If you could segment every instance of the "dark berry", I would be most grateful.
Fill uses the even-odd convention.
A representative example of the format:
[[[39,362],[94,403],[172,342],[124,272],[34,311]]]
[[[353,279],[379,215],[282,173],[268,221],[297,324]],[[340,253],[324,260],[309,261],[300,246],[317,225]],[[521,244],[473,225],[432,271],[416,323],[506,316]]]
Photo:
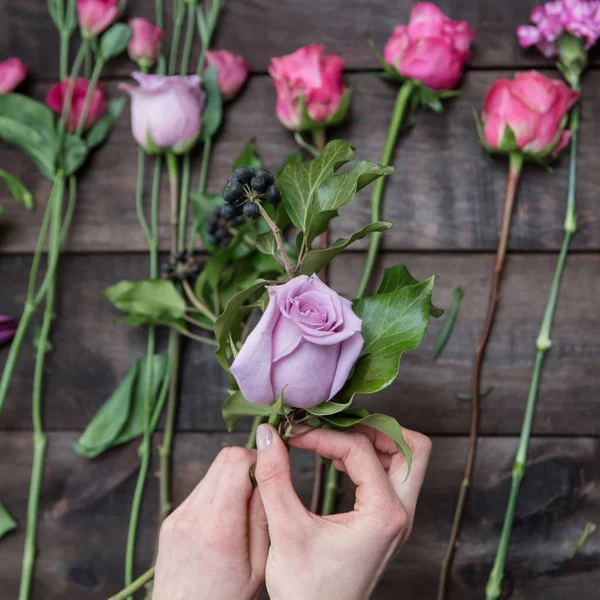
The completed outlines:
[[[243,213],[246,217],[251,218],[255,218],[261,213],[257,204],[253,202],[249,202],[244,205],[243,209]]]
[[[215,212],[214,212],[207,218],[207,223],[209,227],[218,224],[219,214]]]
[[[265,201],[270,204],[275,205],[279,204],[282,198],[279,188],[272,184],[265,192]]]
[[[234,223],[237,226],[242,226],[245,222],[245,218],[242,213],[242,215],[238,216],[236,216]]]
[[[262,173],[254,176],[251,181],[250,186],[254,191],[260,193],[264,193],[269,186],[269,183],[266,177]]]
[[[243,185],[237,181],[233,181],[226,187],[223,193],[223,197],[226,202],[230,203],[234,203],[238,201],[243,197],[244,193]]]
[[[221,248],[223,248],[227,246],[231,240],[231,236],[228,235],[228,236],[220,240],[217,245]]]
[[[221,208],[221,216],[228,221],[233,219],[236,216],[237,210],[235,206],[231,204],[227,204]]]
[[[268,186],[273,185],[275,182],[275,178],[272,172],[271,172],[267,170],[260,170],[260,174],[264,176],[266,181],[267,181]]]
[[[187,261],[187,252],[180,252],[175,255],[175,260],[178,262],[183,262]]]
[[[254,169],[246,167],[238,167],[233,173],[235,179],[239,182],[243,184],[249,184],[254,174]]]

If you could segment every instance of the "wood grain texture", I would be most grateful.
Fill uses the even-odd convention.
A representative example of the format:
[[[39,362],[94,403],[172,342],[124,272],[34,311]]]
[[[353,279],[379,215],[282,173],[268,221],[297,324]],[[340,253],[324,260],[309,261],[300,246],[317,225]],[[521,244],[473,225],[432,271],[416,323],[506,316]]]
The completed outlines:
[[[58,309],[59,315],[52,338],[56,350],[48,357],[45,384],[45,424],[51,429],[83,429],[136,359],[146,354],[146,332],[116,323],[120,315],[100,293],[104,288],[120,280],[143,278],[147,269],[145,256],[65,256],[61,268]],[[437,274],[434,296],[437,305],[449,309],[454,287],[464,286],[465,296],[452,338],[442,356],[434,364],[430,356],[443,319],[433,321],[421,347],[403,357],[397,382],[377,395],[358,399],[371,410],[394,415],[405,426],[432,434],[465,434],[469,431],[470,405],[455,398],[455,391],[468,392],[473,353],[483,322],[493,260],[492,255],[385,254],[384,265],[403,263],[420,279]],[[596,310],[600,287],[600,256],[586,254],[569,257],[552,337],[554,345],[547,358],[534,430],[538,434],[599,435],[600,374],[597,367],[600,353]],[[535,343],[555,263],[553,255],[516,255],[509,258],[501,306],[484,371],[484,383],[496,385],[492,394],[483,401],[483,432],[487,434],[515,434],[519,432],[533,364]],[[185,430],[224,431],[220,408],[229,382],[214,358],[211,347],[191,342],[186,349],[179,427]],[[30,428],[30,402],[33,356],[29,339],[16,370],[9,396],[0,419],[0,429]],[[0,281],[4,281],[2,312],[18,312],[25,289],[29,258],[15,257],[0,262]],[[337,259],[330,272],[331,285],[342,293],[353,294],[365,256],[351,252]],[[4,348],[0,353],[0,366],[8,352]]]
[[[384,248],[391,250],[495,250],[507,169],[506,159],[491,159],[479,146],[471,108],[480,107],[488,86],[499,76],[509,76],[510,72],[474,73],[467,76],[465,95],[447,104],[447,114],[440,116],[422,111],[417,115],[417,126],[401,138],[395,162],[396,172],[389,178],[382,217],[393,222],[393,228],[384,235]],[[79,201],[66,250],[78,252],[145,251],[146,243],[136,215],[134,203],[137,150],[129,129],[129,115],[124,115],[108,143],[94,154],[80,178]],[[274,90],[268,77],[253,77],[240,99],[229,108],[223,129],[217,140],[209,175],[209,190],[217,193],[226,180],[233,158],[239,154],[246,141],[256,136],[258,149],[267,167],[277,170],[284,155],[297,150],[291,135],[280,126],[273,113]],[[551,174],[536,166],[525,166],[510,243],[512,250],[557,250],[561,244],[567,188],[567,159],[563,156]],[[600,119],[594,107],[600,104],[600,72],[591,73],[585,81],[579,169],[577,206],[582,229],[573,242],[573,249],[592,250],[600,249],[600,225],[597,206],[600,172],[596,167],[596,143],[600,136]],[[368,74],[349,76],[354,92],[352,122],[330,133],[351,141],[356,147],[357,157],[379,161],[397,89]],[[0,202],[8,211],[0,226],[0,253],[30,252],[34,251],[49,185],[21,153],[0,143],[0,165],[22,179],[34,193],[38,206],[33,215],[11,202],[4,187],[0,188]],[[332,225],[332,236],[347,236],[369,222],[369,191],[365,189]],[[168,248],[166,176],[163,180],[162,248]],[[106,85],[112,96],[118,93],[115,82]],[[42,99],[46,86],[36,87],[36,95]],[[197,181],[199,164],[196,157],[193,181]],[[352,247],[366,249],[366,239]],[[146,170],[148,183],[151,177],[151,163]]]
[[[39,525],[39,552],[32,600],[75,600],[83,597],[93,600],[104,600],[121,587],[127,521],[138,458],[134,444],[90,462],[75,455],[70,448],[77,436],[70,432],[50,434]],[[596,599],[600,576],[600,537],[593,536],[581,554],[572,559],[573,546],[587,521],[597,522],[600,518],[600,468],[596,459],[600,448],[597,438],[566,439],[553,437],[533,440],[530,468],[523,487],[507,568],[507,585],[512,600],[539,598],[562,600],[574,589],[582,600]],[[431,463],[426,479],[411,540],[385,572],[373,600],[391,600],[397,598],[400,589],[405,600],[433,598],[466,446],[465,439],[434,437]],[[516,445],[516,438],[485,438],[481,441],[478,466],[454,578],[451,599],[475,600],[481,597],[498,538],[504,503],[507,496],[511,464]],[[182,434],[176,437],[174,487],[176,504],[182,501],[197,484],[222,446],[245,443],[243,435]],[[7,432],[0,435],[0,455],[12,457],[10,462],[0,461],[0,497],[21,525],[24,521],[31,454],[31,436],[24,432]],[[3,599],[17,597],[23,527],[0,542],[0,577]],[[151,559],[156,526],[157,482],[150,478],[144,503],[137,557],[137,572],[144,570]],[[313,460],[309,454],[294,452],[292,456],[296,489],[305,503],[310,496]],[[353,487],[346,479],[343,484],[345,493],[339,510],[352,510]]]
[[[316,43],[326,44],[327,50],[341,54],[350,69],[371,69],[379,66],[367,42],[370,37],[382,48],[396,25],[407,23],[413,1],[367,0],[307,0],[303,2],[284,0],[273,2],[266,0],[228,0],[215,42],[215,47],[228,49],[244,56],[255,71],[265,72],[272,56],[278,56],[292,52],[301,46]],[[536,0],[511,0],[504,2],[492,2],[484,0],[441,0],[436,3],[453,19],[467,19],[477,34],[471,67],[490,67],[543,65],[551,66],[551,62],[533,50],[525,51],[519,47],[515,33],[518,25],[528,23],[531,9],[537,4]],[[21,2],[2,0],[0,4],[0,56],[18,55],[32,66],[33,76],[37,78],[57,77],[58,37],[43,0],[25,0]],[[125,16],[142,16],[154,20],[154,3],[146,0],[129,0]],[[122,75],[131,71],[135,65],[123,57],[111,65],[109,73]],[[166,1],[167,41],[171,34],[171,1]]]

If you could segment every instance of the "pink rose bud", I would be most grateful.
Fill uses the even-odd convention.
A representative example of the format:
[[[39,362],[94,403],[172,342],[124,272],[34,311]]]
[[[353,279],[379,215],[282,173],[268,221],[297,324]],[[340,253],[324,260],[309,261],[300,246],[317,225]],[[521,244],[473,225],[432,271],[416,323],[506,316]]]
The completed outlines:
[[[7,342],[11,340],[15,333],[17,329],[18,325],[18,321],[12,317],[4,315],[0,315],[0,345]]]
[[[85,101],[90,84],[89,80],[82,78],[77,78],[73,87],[70,109],[66,121],[66,129],[70,132],[75,132],[84,109]],[[87,115],[85,121],[84,130],[88,129],[102,118],[106,112],[107,102],[105,93],[101,84],[97,84],[93,92]],[[66,98],[69,82],[69,78],[54,85],[46,94],[46,103],[52,110],[61,116]]]
[[[548,150],[553,143],[552,155],[555,155],[567,145],[571,133],[564,130],[565,124],[564,119],[571,107],[577,102],[579,95],[560,80],[550,79],[535,70],[517,74],[513,80],[501,79],[492,84],[484,101],[482,114],[483,134],[486,143],[494,149],[508,151],[514,151],[509,146],[511,142],[510,135],[506,136],[508,126],[513,132],[517,148],[526,154],[535,154]]]
[[[218,83],[221,94],[227,100],[236,96],[248,77],[249,69],[248,63],[240,56],[225,50],[220,50],[216,51],[206,51],[206,70],[212,65],[215,65],[217,71]]]
[[[251,403],[265,405],[273,403],[283,393],[284,400],[288,405],[299,408],[310,408],[330,399],[341,390],[361,352],[364,342],[361,332],[362,322],[353,311],[351,302],[343,298],[313,275],[297,277],[280,286],[267,287],[270,299],[266,311],[244,344],[231,367],[231,371],[237,382],[244,397]]]
[[[12,92],[25,78],[27,71],[27,66],[19,58],[10,58],[0,62],[0,94],[4,94]]]
[[[470,46],[475,35],[466,21],[456,21],[449,18],[433,3],[423,2],[415,5],[412,10],[408,26],[398,26],[387,43],[384,52],[384,59],[404,77],[418,80],[434,90],[448,90],[456,87],[462,75],[464,67],[471,57]]]
[[[323,45],[311,45],[300,49],[289,55],[271,59],[269,73],[274,80],[277,96],[276,112],[279,119],[286,128],[296,131],[300,129],[302,116],[299,96],[303,97],[308,114],[315,123],[323,123],[335,114],[347,89],[343,82],[342,77],[345,61],[337,55],[325,55]]]
[[[201,131],[203,109],[205,101],[205,94],[201,87],[201,78],[197,76],[171,76],[145,75],[141,73],[135,73],[131,76],[139,83],[138,87],[127,84],[121,84],[121,88],[126,90],[131,95],[131,115],[133,136],[141,147],[148,151],[171,150],[180,153],[188,151],[197,140]]]
[[[128,21],[132,31],[132,37],[128,45],[128,52],[131,59],[146,67],[152,66],[157,58],[162,37],[164,33],[162,29],[156,27],[148,20],[141,18],[134,18]]]
[[[119,15],[119,0],[77,0],[76,2],[79,24],[84,36],[89,37],[95,37],[107,29],[112,24],[116,21]]]

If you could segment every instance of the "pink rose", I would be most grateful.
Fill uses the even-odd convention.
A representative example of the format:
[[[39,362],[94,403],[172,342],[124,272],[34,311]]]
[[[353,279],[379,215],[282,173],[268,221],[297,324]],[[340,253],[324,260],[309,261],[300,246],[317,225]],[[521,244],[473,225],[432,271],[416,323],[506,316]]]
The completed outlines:
[[[0,345],[11,340],[15,333],[17,329],[18,325],[18,321],[12,317],[4,315],[0,315]]]
[[[412,79],[417,79],[430,88],[437,90],[454,89],[461,78],[464,67],[471,57],[470,46],[475,35],[466,21],[456,21],[449,18],[433,3],[423,2],[415,5],[412,10],[408,26],[398,26],[387,43],[384,52],[384,59],[403,76]]]
[[[267,287],[270,299],[265,313],[244,344],[231,367],[232,372],[245,398],[252,403],[265,405],[273,403],[283,391],[284,400],[288,405],[299,408],[310,408],[330,399],[342,388],[361,352],[364,340],[361,334],[362,321],[353,313],[351,302],[343,298],[313,275],[297,277],[280,286]]]
[[[577,102],[579,95],[561,81],[549,78],[535,71],[517,74],[513,80],[501,79],[495,82],[490,88],[485,99],[482,113],[483,131],[485,140],[492,148],[502,149],[505,130],[508,125],[515,135],[517,147],[527,154],[535,154],[544,150],[561,135],[551,155],[555,155],[567,145],[570,135],[570,131],[564,131],[563,119],[573,105]]]
[[[73,87],[70,109],[66,121],[66,129],[70,132],[75,132],[84,109],[85,101],[90,84],[89,80],[82,78],[77,78]],[[85,121],[84,129],[86,130],[100,120],[105,115],[107,103],[105,94],[101,84],[97,84],[93,92],[87,115]],[[69,83],[69,79],[65,79],[64,81],[57,83],[47,92],[45,101],[48,106],[59,115],[63,113],[62,112],[66,97]]]
[[[287,129],[298,131],[301,123],[300,95],[304,98],[307,111],[312,120],[318,123],[322,123],[335,114],[347,89],[342,80],[345,61],[336,55],[325,55],[323,45],[312,45],[301,48],[292,54],[277,58],[272,58],[269,73],[274,80],[277,94],[276,112],[279,119]]]
[[[134,18],[128,21],[132,31],[132,37],[128,45],[128,52],[131,59],[139,63],[149,67],[156,61],[158,54],[162,37],[164,33],[162,29],[156,27],[148,20],[141,18]]]
[[[187,151],[195,142],[200,134],[202,122],[202,112],[205,100],[205,95],[201,88],[201,78],[197,76],[170,76],[146,75],[135,72],[132,76],[139,84],[138,88],[127,84],[121,84],[121,88],[126,90],[131,95],[131,118],[133,135],[139,145],[148,151],[164,150],[168,149],[178,152]]]
[[[11,93],[24,79],[27,72],[27,67],[19,58],[10,58],[0,62],[0,94]]]
[[[216,51],[206,51],[206,70],[212,65],[215,65],[217,71],[218,83],[220,91],[225,100],[230,99],[237,95],[237,94],[246,81],[249,71],[249,65],[242,57],[225,50],[220,50]]]
[[[107,29],[112,24],[116,21],[119,15],[119,0],[77,0],[76,2],[79,24],[84,35],[88,37],[95,37]]]

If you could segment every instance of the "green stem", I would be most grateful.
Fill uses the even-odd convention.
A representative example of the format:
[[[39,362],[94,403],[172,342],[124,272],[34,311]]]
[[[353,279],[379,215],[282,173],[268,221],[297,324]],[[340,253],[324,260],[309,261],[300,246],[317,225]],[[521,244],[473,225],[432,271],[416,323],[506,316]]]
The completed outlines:
[[[552,344],[550,335],[563,273],[571,240],[577,228],[575,209],[577,149],[579,117],[579,105],[573,109],[571,121],[572,136],[571,141],[568,196],[563,240],[546,306],[544,316],[536,344],[536,356],[520,438],[512,473],[512,483],[500,540],[494,563],[486,588],[486,600],[495,600],[501,596],[505,566],[513,523],[522,480],[524,476],[527,462],[529,444],[545,356]]]
[[[174,0],[173,4],[174,6],[174,17],[172,41],[169,57],[168,75],[174,75],[176,71],[176,65],[179,48],[181,30],[185,14],[184,0]]]
[[[66,78],[68,73],[68,69],[69,47],[70,35],[69,31],[64,28],[60,32],[60,51],[59,74],[60,80],[62,81]]]
[[[326,132],[325,127],[319,127],[312,130],[312,134],[313,142],[314,146],[318,153],[321,153],[325,147],[327,141],[326,138]]]
[[[186,240],[187,220],[189,201],[191,169],[191,155],[188,153],[182,157],[182,166],[181,187],[179,205],[178,239],[177,246],[178,252],[184,252],[186,247]]]
[[[156,0],[155,5],[155,16],[156,26],[161,29],[165,28],[164,27],[164,4],[163,0]]]
[[[256,416],[253,421],[252,427],[250,432],[246,446],[247,449],[254,449],[256,446],[256,434],[258,426],[263,423],[264,419],[262,416]]]
[[[178,243],[178,186],[179,188],[177,158],[174,153],[169,152],[167,155],[167,164],[169,177],[170,191],[170,217],[171,239],[171,259],[174,260],[177,253]]]
[[[151,276],[155,279],[158,275],[158,259],[159,237],[159,205],[161,184],[162,172],[162,159],[160,155],[155,159],[151,200],[151,233],[150,254]]]
[[[71,175],[69,178],[69,190],[68,205],[63,220],[61,232],[61,246],[64,245],[66,238],[67,237],[74,213],[76,202],[76,195],[77,189],[75,176]]]
[[[77,136],[81,136],[84,129],[94,93],[96,89],[100,75],[105,64],[104,60],[98,58],[94,67],[85,98],[82,112],[77,126],[76,133]]]
[[[209,137],[204,140],[199,181],[198,190],[199,194],[204,194],[206,190],[207,179],[212,147],[212,138]],[[188,246],[188,252],[192,253],[194,249],[197,232],[192,229]]]
[[[415,84],[412,80],[408,80],[403,83],[398,92],[394,110],[381,160],[382,166],[388,166],[390,163],[408,103],[414,90]],[[373,232],[371,236],[365,266],[357,290],[357,297],[364,297],[375,264],[381,241],[381,232]],[[380,221],[382,199],[386,178],[381,177],[375,181],[370,204],[371,210],[371,222]]]
[[[338,489],[338,472],[332,464],[330,464],[327,470],[323,502],[321,509],[321,515],[329,515],[334,512]]]
[[[187,75],[195,30],[196,18],[195,3],[187,1],[187,27],[186,34],[182,56],[181,67],[181,75]]]
[[[145,235],[149,248],[152,244],[152,233],[146,217],[144,213],[143,202],[144,191],[143,187],[145,167],[145,159],[146,155],[143,148],[139,147],[138,150],[138,162],[137,177],[136,192],[135,196],[136,200],[136,210],[139,222]]]
[[[67,119],[71,109],[72,97],[75,83],[85,57],[89,49],[89,41],[85,38],[81,44],[77,53],[70,73],[64,101],[58,126],[59,135],[58,146],[61,147],[64,137]]]
[[[152,567],[132,583],[115,595],[110,597],[109,600],[125,600],[131,596],[154,578],[155,569]]]

